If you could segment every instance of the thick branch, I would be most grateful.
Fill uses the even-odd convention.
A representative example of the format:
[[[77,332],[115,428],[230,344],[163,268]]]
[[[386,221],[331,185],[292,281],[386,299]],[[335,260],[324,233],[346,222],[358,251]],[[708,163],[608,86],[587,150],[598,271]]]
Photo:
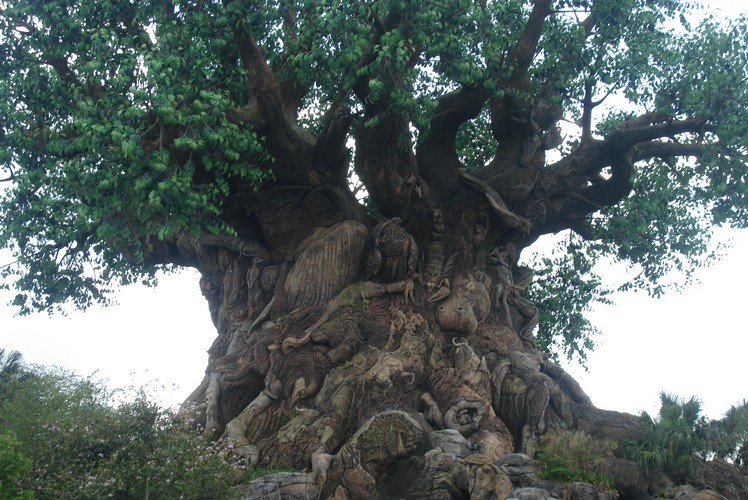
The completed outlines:
[[[694,157],[699,157],[704,153],[705,149],[703,145],[699,144],[684,144],[676,142],[649,142],[635,146],[632,151],[632,161],[636,162],[653,158],[662,158],[683,157],[687,156]]]
[[[595,209],[616,204],[630,193],[633,187],[632,181],[633,165],[630,158],[626,155],[617,155],[612,158],[610,162],[611,172],[610,178],[579,190],[575,192],[588,203],[591,203]]]
[[[356,145],[355,170],[366,186],[375,204],[387,214],[404,216],[409,212],[413,194],[422,199],[425,195],[417,176],[417,167],[410,142],[411,137],[408,120],[399,106],[392,101],[392,93],[409,85],[406,76],[418,62],[422,50],[409,40],[412,51],[407,61],[395,71],[388,67],[375,68],[377,73],[364,71],[351,88],[364,107],[363,121],[356,130]],[[376,29],[369,46],[357,66],[362,68],[377,63],[377,51],[387,49],[378,46],[384,31],[399,29],[405,34],[402,14],[398,12],[389,12],[382,21],[372,13],[372,20]],[[383,83],[384,87],[373,94],[369,83],[375,79]]]
[[[582,134],[581,141],[589,141],[592,137],[592,111],[594,107],[592,99],[593,84],[589,81],[585,83],[585,91],[583,99],[582,124]]]
[[[662,155],[671,156],[680,153],[687,155],[698,152],[694,146],[680,144],[675,142],[654,142],[659,139],[672,138],[685,133],[701,133],[712,130],[713,126],[701,119],[692,119],[662,122],[662,114],[648,113],[623,123],[620,128],[614,131],[604,140],[590,140],[585,142],[571,154],[543,170],[538,177],[535,190],[551,196],[583,186],[592,178],[596,178],[603,169],[611,165],[612,159],[623,154],[630,154],[633,162]]]
[[[456,137],[460,125],[467,121],[476,117],[480,112],[488,97],[488,93],[483,86],[465,87],[440,97],[436,110],[426,133],[421,136],[417,149],[418,168],[420,174],[427,182],[434,192],[443,198],[449,198],[459,186],[457,171],[463,166],[458,157],[456,149]]]
[[[543,25],[547,16],[551,14],[551,0],[536,0],[524,30],[509,56],[508,62],[512,71],[512,76],[510,82],[512,87],[525,92],[530,92],[530,83],[528,73],[529,68],[534,58],[538,42],[542,33]]]
[[[505,149],[507,144],[516,144],[527,131],[520,127],[516,123],[529,120],[529,110],[532,104],[530,94],[532,89],[529,74],[529,69],[535,55],[546,17],[551,14],[551,0],[536,0],[524,29],[510,53],[507,62],[511,75],[508,82],[509,88],[502,99],[491,99],[491,125],[493,136],[499,143],[501,149]],[[521,151],[514,151],[513,154],[521,154]],[[505,151],[498,155],[507,155]],[[496,75],[500,79],[502,75]]]
[[[242,12],[238,11],[234,3],[224,0],[224,4],[232,16],[231,25],[241,61],[247,75],[247,83],[250,99],[246,106],[230,113],[232,119],[240,119],[243,115],[248,116],[253,124],[266,123],[264,132],[269,150],[279,166],[274,172],[278,182],[309,182],[311,186],[320,181],[318,176],[310,170],[308,162],[310,158],[310,149],[314,142],[313,137],[295,124],[295,104],[286,104],[288,99],[294,103],[299,97],[294,93],[290,93],[284,98],[282,86],[267,63],[265,51],[260,47],[245,20]],[[294,106],[292,110],[286,109],[289,105]]]
[[[322,131],[317,136],[314,153],[318,161],[326,164],[333,177],[338,177],[341,184],[345,183],[344,179],[347,173],[348,165],[347,142],[349,135],[352,118],[346,102],[345,96],[342,92],[331,104],[324,117]]]
[[[709,123],[702,119],[671,120],[659,113],[654,112],[645,114],[625,122],[603,141],[591,139],[585,141],[570,155],[540,172],[531,200],[518,211],[527,214],[543,213],[543,221],[534,228],[540,233],[576,226],[588,215],[606,206],[612,206],[627,196],[632,188],[633,163],[654,158],[666,158],[684,156],[700,156],[704,151],[705,145],[691,143],[685,144],[670,139],[682,134],[700,134],[713,128]],[[601,175],[605,167],[610,167],[610,178]]]
[[[705,119],[697,118],[677,121],[669,121],[662,123],[655,123],[645,126],[627,126],[627,124],[613,132],[606,141],[613,147],[617,149],[628,149],[638,144],[666,137],[674,138],[675,136],[686,133],[691,133],[702,134],[706,132],[715,130],[714,126],[708,123]]]
[[[280,86],[284,109],[287,117],[292,123],[296,123],[299,108],[304,97],[309,92],[309,87],[300,83],[298,79],[289,75],[285,75],[283,80],[280,82]],[[293,2],[286,0],[282,0],[280,4],[279,12],[282,19],[285,36],[284,45],[287,47],[293,47],[293,52],[308,52],[311,48],[308,43],[302,46],[299,43],[298,28],[298,22],[293,10]],[[280,63],[272,69],[274,74],[281,74],[287,63],[288,57],[285,55],[280,58]]]
[[[283,105],[280,86],[266,61],[264,52],[258,45],[253,35],[243,19],[238,16],[232,20],[232,28],[243,66],[248,76],[248,89],[251,95],[257,99],[261,110],[271,122],[277,121]]]

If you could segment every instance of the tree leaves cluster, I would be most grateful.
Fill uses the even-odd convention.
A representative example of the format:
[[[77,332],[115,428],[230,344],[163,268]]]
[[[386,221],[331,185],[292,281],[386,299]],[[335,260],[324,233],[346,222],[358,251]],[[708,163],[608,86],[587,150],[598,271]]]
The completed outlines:
[[[661,294],[660,280],[672,271],[688,271],[708,258],[709,227],[714,224],[744,226],[748,216],[746,169],[748,32],[746,19],[721,20],[694,9],[690,2],[674,0],[517,0],[501,1],[435,0],[316,1],[176,0],[123,1],[57,0],[0,2],[0,168],[7,187],[0,196],[0,247],[11,249],[13,262],[0,269],[17,294],[15,302],[22,312],[50,310],[67,301],[81,308],[104,301],[118,284],[152,280],[157,265],[206,266],[189,249],[215,235],[263,241],[266,226],[258,209],[275,190],[330,188],[346,217],[364,219],[345,177],[354,172],[369,194],[369,215],[400,218],[417,239],[425,239],[422,214],[437,208],[455,218],[447,221],[448,252],[464,251],[471,228],[461,226],[461,214],[486,205],[487,197],[462,181],[465,167],[486,186],[495,214],[484,246],[512,244],[521,250],[543,235],[570,229],[588,243],[576,243],[567,258],[545,264],[562,266],[558,276],[585,273],[592,263],[611,256],[641,267],[641,277],[631,284]],[[589,348],[589,329],[579,317],[595,293],[595,279],[581,277],[568,313],[557,313],[554,337],[565,336],[574,353]],[[480,268],[490,247],[461,256],[457,266]]]

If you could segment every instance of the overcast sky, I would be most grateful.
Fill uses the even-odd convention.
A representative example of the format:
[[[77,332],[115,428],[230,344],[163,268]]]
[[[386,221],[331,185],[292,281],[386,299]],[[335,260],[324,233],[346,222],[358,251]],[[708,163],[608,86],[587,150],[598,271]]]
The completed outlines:
[[[641,411],[656,412],[659,407],[658,392],[665,390],[684,397],[696,395],[704,402],[705,414],[718,419],[731,405],[748,398],[745,367],[748,356],[748,328],[746,324],[748,269],[748,231],[720,231],[719,241],[732,240],[732,247],[722,260],[697,272],[700,282],[679,293],[671,293],[660,299],[652,299],[641,293],[628,293],[616,296],[614,306],[598,306],[589,317],[604,334],[597,339],[600,345],[589,357],[587,373],[576,365],[567,367],[598,407],[636,413]],[[117,295],[118,305],[106,308],[94,307],[85,312],[72,312],[66,317],[40,314],[17,318],[9,305],[10,293],[0,293],[0,348],[20,351],[28,363],[63,366],[82,375],[95,374],[113,386],[151,384],[164,387],[159,392],[161,400],[168,405],[177,405],[200,383],[207,360],[206,352],[215,336],[205,300],[200,296],[197,273],[186,271],[179,274],[162,277],[157,288],[133,286],[122,289]],[[709,4],[727,9],[732,2],[712,0]],[[747,10],[748,4],[744,2],[731,7]]]

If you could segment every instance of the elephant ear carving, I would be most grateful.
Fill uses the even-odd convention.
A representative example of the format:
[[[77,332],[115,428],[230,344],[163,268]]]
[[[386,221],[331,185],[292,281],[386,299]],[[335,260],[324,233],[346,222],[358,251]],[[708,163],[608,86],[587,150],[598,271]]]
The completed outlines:
[[[284,283],[284,292],[287,312],[302,307],[324,304],[349,285],[358,280],[365,243],[368,233],[366,226],[358,221],[343,221],[324,230],[306,245],[289,271]],[[311,273],[310,270],[319,270]]]

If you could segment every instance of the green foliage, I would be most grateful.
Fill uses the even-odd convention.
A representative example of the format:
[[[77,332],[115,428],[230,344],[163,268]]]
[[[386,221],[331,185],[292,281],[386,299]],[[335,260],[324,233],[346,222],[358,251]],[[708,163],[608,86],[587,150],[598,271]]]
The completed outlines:
[[[661,405],[658,416],[654,419],[644,412],[639,416],[645,427],[645,435],[639,441],[627,441],[623,443],[623,451],[626,457],[636,461],[644,467],[661,470],[676,482],[682,482],[692,478],[697,467],[701,461],[698,457],[708,446],[706,427],[708,422],[701,415],[701,403],[694,395],[686,401],[662,391],[660,395]]]
[[[547,327],[540,342],[548,348],[559,346],[571,357],[591,348],[594,330],[581,313],[601,296],[589,264],[606,257],[628,262],[641,271],[629,285],[659,296],[671,271],[689,272],[709,259],[708,236],[713,223],[745,227],[748,220],[748,183],[745,175],[748,128],[748,22],[744,17],[725,21],[694,9],[691,2],[675,0],[555,0],[543,24],[525,76],[514,57],[535,2],[528,0],[477,2],[469,0],[350,1],[302,0],[294,2],[200,1],[0,0],[0,178],[8,182],[0,195],[0,248],[10,248],[14,262],[0,264],[0,275],[17,294],[14,302],[21,312],[52,310],[67,302],[79,308],[106,301],[116,286],[137,281],[153,283],[157,265],[183,262],[176,239],[183,234],[237,234],[247,230],[247,208],[237,201],[293,167],[273,146],[278,139],[311,144],[325,127],[327,111],[351,116],[352,127],[376,127],[397,116],[405,133],[392,139],[406,152],[418,151],[417,141],[430,135],[440,97],[463,87],[483,96],[479,109],[469,110],[456,132],[456,156],[465,167],[498,169],[483,176],[500,183],[519,144],[501,143],[496,128],[508,101],[535,109],[557,106],[565,121],[580,123],[586,101],[593,117],[589,132],[594,140],[611,137],[629,118],[655,111],[665,115],[658,128],[682,119],[704,123],[699,131],[656,134],[624,149],[637,165],[632,194],[615,207],[592,204],[600,210],[538,229],[544,233],[574,226],[595,242],[575,244],[568,257],[550,259],[540,278],[548,283],[582,273],[563,300],[538,295]],[[270,104],[248,55],[255,41],[280,87],[286,85],[303,95],[297,109],[277,109],[280,114],[299,115],[283,127],[270,127],[260,115]],[[550,185],[532,186],[529,178],[506,191],[530,189],[544,208],[563,203],[562,179],[549,179]],[[578,134],[573,131],[560,146],[547,151],[547,165],[581,150]],[[611,172],[579,172],[586,184],[598,184]],[[325,158],[312,160],[324,175]],[[520,194],[508,204],[524,208]],[[651,154],[656,147],[677,152]],[[528,122],[524,116],[512,116],[518,124]]]
[[[22,312],[50,309],[66,300],[81,308],[104,300],[113,283],[152,282],[153,269],[142,265],[147,258],[146,237],[157,241],[184,231],[221,231],[226,227],[216,216],[231,188],[229,178],[240,179],[248,186],[258,187],[270,174],[258,164],[266,158],[261,140],[253,129],[230,122],[226,111],[247,99],[240,67],[216,64],[232,52],[228,14],[217,4],[205,3],[203,11],[187,14],[186,9],[171,13],[157,2],[80,2],[52,1],[40,8],[36,2],[2,2],[0,29],[1,114],[0,160],[15,182],[0,197],[3,222],[0,247],[11,247],[17,260],[14,266],[1,268],[4,277],[14,277],[18,294],[14,303]],[[199,166],[205,178],[194,177]]]
[[[0,498],[11,500],[29,499],[34,497],[31,492],[22,490],[21,484],[25,476],[29,474],[32,468],[32,461],[24,455],[21,450],[21,444],[12,434],[5,432],[0,435]]]
[[[22,355],[17,351],[12,351],[6,354],[6,350],[4,348],[0,348],[0,386],[16,378],[23,376],[24,371],[23,370]]]
[[[598,332],[585,315],[594,303],[609,303],[608,297],[609,291],[602,286],[601,278],[593,271],[594,262],[585,254],[586,244],[579,238],[570,233],[564,240],[558,243],[550,255],[539,257],[531,263],[536,272],[532,285],[528,291],[529,297],[539,309],[539,329],[536,336],[539,345],[555,360],[562,352],[568,360],[576,359],[583,364],[586,359],[586,354],[594,348],[594,337]]]
[[[640,270],[632,281],[623,285],[622,290],[634,288],[645,290],[653,296],[659,296],[668,288],[678,288],[690,283],[692,272],[714,256],[715,249],[709,245],[710,234],[708,221],[703,207],[698,200],[690,177],[662,161],[652,161],[647,167],[639,171],[634,178],[632,195],[619,204],[604,211],[594,224],[596,233],[601,237],[598,241],[586,244],[586,253],[592,257],[609,255]],[[667,281],[673,271],[679,277],[679,281]],[[648,196],[637,196],[638,193],[648,193]]]
[[[701,455],[705,458],[713,456],[720,459],[732,462],[743,471],[748,471],[748,401],[743,400],[740,404],[731,406],[722,419],[710,420],[705,430],[706,434],[707,446]]]
[[[581,431],[553,431],[543,435],[539,441],[536,456],[541,465],[540,478],[567,483],[577,481],[589,483],[604,489],[612,489],[614,484],[612,478],[599,472],[599,465],[602,459],[613,457],[613,452],[617,447],[617,443],[606,439],[596,439]]]
[[[175,498],[225,498],[232,481],[231,467],[227,460],[205,436],[197,433],[170,413],[161,409],[141,391],[116,404],[114,400],[125,396],[108,391],[98,382],[77,377],[63,371],[28,368],[26,377],[4,382],[6,396],[0,404],[0,427],[13,434],[27,458],[14,458],[16,465],[28,464],[18,486],[40,498],[80,498],[113,496],[120,498]]]

